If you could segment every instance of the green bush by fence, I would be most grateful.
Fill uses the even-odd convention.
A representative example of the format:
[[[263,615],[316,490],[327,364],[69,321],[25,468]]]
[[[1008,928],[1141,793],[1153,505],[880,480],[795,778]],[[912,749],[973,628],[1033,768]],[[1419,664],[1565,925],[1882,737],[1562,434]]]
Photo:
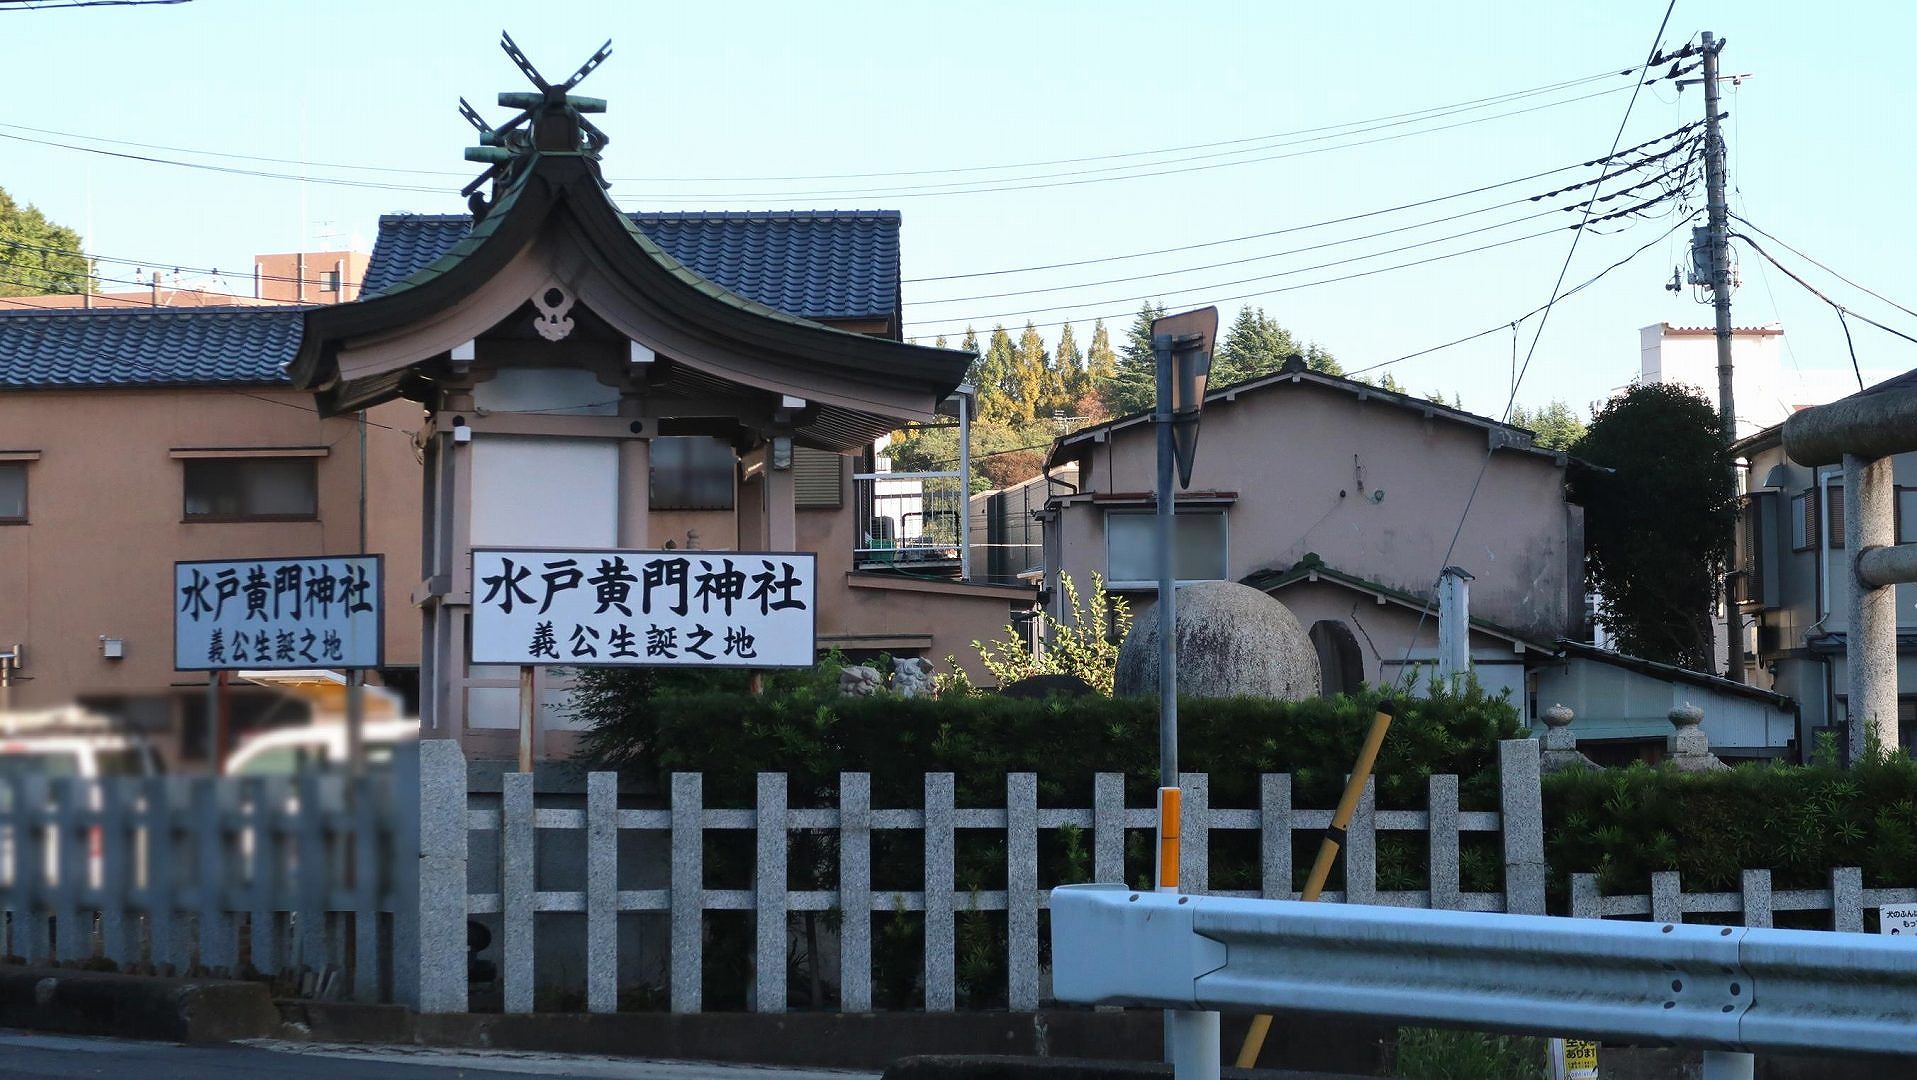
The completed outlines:
[[[838,697],[835,667],[786,675],[760,695],[747,694],[710,678],[673,684],[660,676],[613,670],[585,671],[575,701],[590,725],[585,753],[596,762],[650,773],[659,780],[672,771],[703,771],[710,801],[748,805],[757,771],[790,772],[794,805],[807,798],[829,806],[840,771],[871,772],[875,806],[917,806],[925,772],[954,772],[960,805],[1001,806],[1006,772],[1038,772],[1041,806],[1089,806],[1094,773],[1119,771],[1128,777],[1128,797],[1147,806],[1157,782],[1157,718],[1155,701],[1098,697],[1028,701],[977,693],[924,700]],[[1335,801],[1383,694],[1374,692],[1294,703],[1255,699],[1186,700],[1181,705],[1180,768],[1210,774],[1212,805],[1256,807],[1258,774],[1291,772],[1298,806],[1329,807]],[[1513,707],[1474,688],[1404,702],[1377,766],[1380,807],[1423,808],[1428,775],[1447,772],[1461,776],[1461,800],[1467,809],[1497,809],[1497,740],[1524,735]]]
[[[1771,869],[1775,889],[1827,888],[1832,867],[1861,866],[1867,887],[1906,887],[1917,883],[1917,765],[1901,753],[1847,770],[1828,765],[1752,764],[1721,772],[1690,774],[1638,765],[1625,769],[1562,772],[1545,778],[1546,844],[1554,910],[1567,910],[1569,873],[1597,873],[1605,893],[1644,893],[1653,871],[1679,870],[1685,891],[1737,891],[1743,869]]]

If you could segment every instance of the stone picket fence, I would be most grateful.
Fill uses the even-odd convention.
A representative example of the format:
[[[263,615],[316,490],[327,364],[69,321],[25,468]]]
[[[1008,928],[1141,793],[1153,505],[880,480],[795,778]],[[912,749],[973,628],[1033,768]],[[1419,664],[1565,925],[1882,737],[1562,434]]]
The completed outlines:
[[[787,971],[800,948],[816,981],[809,1008],[834,995],[842,1012],[873,1009],[878,920],[906,916],[923,930],[912,1005],[937,1013],[959,1007],[962,915],[993,912],[1006,1006],[1035,1010],[1047,995],[1043,958],[1041,850],[1075,832],[1096,880],[1124,880],[1127,834],[1152,830],[1154,810],[1126,804],[1123,776],[1099,774],[1079,806],[1040,807],[1036,774],[1008,774],[1001,806],[958,807],[952,774],[927,774],[916,806],[873,807],[869,774],[841,775],[834,807],[793,806],[785,773],[759,773],[751,807],[708,807],[701,774],[673,774],[664,792],[621,795],[614,773],[586,773],[567,781],[470,767],[455,744],[431,739],[397,754],[391,774],[368,778],[89,780],[24,777],[0,782],[0,943],[8,957],[139,970],[274,975],[290,993],[410,1004],[426,1012],[663,1007],[686,1013],[713,1007],[706,975],[717,952],[747,953],[744,1008],[770,1014],[787,1010]],[[1326,901],[1540,914],[1546,912],[1539,741],[1501,743],[1498,810],[1461,810],[1457,776],[1430,776],[1423,810],[1377,809],[1369,787],[1348,830],[1344,889],[1324,894]],[[1204,774],[1184,775],[1182,879],[1191,891],[1210,893],[1212,837],[1239,836],[1232,849],[1255,853],[1257,891],[1222,894],[1292,898],[1295,851],[1308,855],[1333,813],[1295,805],[1290,775],[1261,776],[1254,807],[1214,807]],[[1730,913],[1762,926],[1778,911],[1829,910],[1833,930],[1861,930],[1864,907],[1917,901],[1917,889],[1864,889],[1857,869],[1840,869],[1827,889],[1771,891],[1768,872],[1746,871],[1740,893],[1682,894],[1676,874],[1655,874],[1647,896],[1599,897],[1595,877],[1573,876],[1573,915],[1678,920],[1691,913]],[[1389,891],[1377,887],[1380,835],[1422,837],[1427,888]],[[1005,887],[973,891],[957,883],[958,852],[981,836],[1003,852]],[[1502,890],[1466,892],[1460,881],[1460,845],[1468,835],[1485,836],[1500,854]],[[795,840],[807,834],[829,842],[798,849],[831,853],[830,888],[791,888]],[[709,845],[727,842],[751,869],[745,881],[715,882]],[[911,853],[874,869],[875,840],[880,851]]]
[[[501,1006],[508,1012],[532,1012],[538,991],[552,986],[548,963],[571,967],[568,947],[581,939],[549,918],[562,912],[583,924],[582,999],[588,1011],[616,1011],[622,982],[622,951],[649,947],[620,929],[625,915],[664,917],[670,935],[660,966],[671,1010],[700,1012],[708,913],[751,912],[754,973],[748,1004],[753,1012],[783,1012],[793,913],[836,913],[837,991],[844,1012],[872,1008],[873,914],[916,913],[923,918],[922,1006],[929,1012],[952,1011],[957,1003],[955,918],[962,912],[1005,912],[1007,1001],[1012,1010],[1035,1010],[1041,1001],[1040,915],[1048,900],[1038,875],[1041,832],[1071,828],[1090,833],[1094,879],[1122,881],[1125,833],[1155,827],[1154,809],[1125,806],[1123,775],[1098,774],[1088,808],[1040,808],[1036,773],[1008,774],[1003,808],[957,807],[952,773],[926,774],[920,807],[873,808],[869,773],[842,774],[836,808],[793,808],[786,773],[759,773],[753,808],[707,808],[701,773],[673,774],[667,809],[622,808],[614,773],[588,774],[581,808],[541,805],[530,774],[506,773],[496,798],[469,791],[466,763],[453,743],[427,742],[421,753],[421,1011],[464,1011],[470,999],[466,916],[497,918]],[[1500,744],[1500,810],[1460,811],[1457,776],[1430,776],[1427,810],[1377,810],[1374,783],[1368,786],[1347,834],[1344,890],[1324,893],[1329,901],[1543,914],[1545,879],[1537,742],[1525,738]],[[1293,844],[1298,833],[1314,839],[1331,824],[1332,810],[1294,807],[1290,775],[1263,775],[1256,808],[1212,808],[1205,774],[1184,774],[1181,879],[1189,891],[1209,893],[1209,834],[1247,830],[1257,834],[1262,891],[1221,894],[1293,898]],[[1428,840],[1429,889],[1381,892],[1376,885],[1376,836],[1389,832],[1422,834]],[[916,833],[925,862],[920,889],[883,892],[872,887],[871,843],[875,831]],[[954,882],[956,837],[978,830],[1004,838],[1006,889],[965,891]],[[789,890],[790,837],[797,831],[824,832],[837,842],[837,889]],[[720,890],[706,886],[705,852],[708,833],[749,832],[754,854],[751,887]],[[1459,837],[1472,831],[1500,837],[1506,888],[1500,892],[1465,892],[1459,886]],[[542,857],[542,848],[583,850],[583,873]],[[571,877],[573,888],[553,887],[559,877]],[[621,867],[636,852],[644,866]]]

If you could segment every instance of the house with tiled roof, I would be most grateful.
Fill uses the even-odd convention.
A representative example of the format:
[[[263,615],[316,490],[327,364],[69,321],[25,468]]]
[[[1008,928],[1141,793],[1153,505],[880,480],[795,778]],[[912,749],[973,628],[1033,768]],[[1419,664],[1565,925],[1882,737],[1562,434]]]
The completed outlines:
[[[561,349],[531,333],[534,304],[520,296],[506,322],[470,333],[476,363],[456,371],[444,347],[382,375],[356,364],[361,341],[402,334],[407,320],[437,320],[512,269],[499,253],[544,244],[556,218],[530,223],[537,194],[505,192],[481,217],[397,213],[383,217],[354,302],[332,306],[32,310],[0,306],[0,654],[19,646],[4,687],[14,709],[78,701],[149,730],[174,762],[199,767],[248,731],[299,715],[266,690],[231,687],[221,717],[207,717],[206,674],[172,670],[170,565],[177,560],[380,551],[386,556],[386,666],[371,676],[431,712],[433,693],[420,694],[421,618],[443,600],[443,572],[421,564],[422,476],[450,446],[446,407],[464,402],[463,426],[506,448],[531,430],[611,423],[603,398],[645,402],[644,517],[609,540],[623,547],[816,551],[819,568],[818,645],[856,655],[961,656],[1029,605],[1033,590],[971,582],[957,485],[945,510],[924,483],[880,478],[872,439],[907,420],[954,419],[964,407],[964,356],[900,341],[900,214],[886,211],[619,214],[598,220],[639,280],[626,285],[657,313],[622,314],[611,296],[578,296]],[[539,373],[494,379],[501,357],[547,356],[534,367],[602,353],[616,341],[623,389],[582,390],[585,400],[546,400],[594,381]],[[774,469],[766,436],[737,417],[743,400],[790,437]],[[766,539],[769,484],[790,499],[783,540]],[[749,347],[725,346],[728,367],[700,366],[699,354],[724,335],[750,335]],[[489,688],[475,684],[450,708],[469,720],[484,712]],[[653,333],[646,371],[626,368],[627,338]],[[579,168],[583,185],[597,169],[554,155],[540,178]],[[462,377],[474,384],[460,399],[432,398]]]

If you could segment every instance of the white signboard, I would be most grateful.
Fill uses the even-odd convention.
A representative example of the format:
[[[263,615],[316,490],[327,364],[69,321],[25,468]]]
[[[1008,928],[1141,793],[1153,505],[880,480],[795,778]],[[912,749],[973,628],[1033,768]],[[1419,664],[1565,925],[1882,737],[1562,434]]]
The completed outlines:
[[[473,551],[471,662],[477,664],[593,666],[698,666],[752,668],[805,667],[815,663],[816,557],[810,553],[765,553],[722,551],[642,551],[478,548]]]
[[[381,555],[177,562],[174,581],[175,666],[178,671],[377,668],[383,661],[381,602],[383,567]]]
[[[1917,904],[1904,906],[1884,906],[1879,908],[1880,934],[1887,936],[1917,937]]]

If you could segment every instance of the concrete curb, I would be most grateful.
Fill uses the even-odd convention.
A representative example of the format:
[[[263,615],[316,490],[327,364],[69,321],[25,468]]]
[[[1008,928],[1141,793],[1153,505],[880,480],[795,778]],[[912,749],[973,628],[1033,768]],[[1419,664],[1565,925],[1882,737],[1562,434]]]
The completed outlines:
[[[1001,1056],[916,1056],[895,1061],[883,1074],[883,1080],[1101,1080],[1131,1078],[1162,1078],[1174,1075],[1170,1064],[1121,1062],[1081,1059],[1005,1057]],[[1227,1066],[1220,1073],[1225,1080],[1355,1080],[1352,1074],[1306,1073],[1265,1069],[1240,1069]]]
[[[290,1000],[276,1002],[286,1023],[281,1036],[322,1042],[375,1043],[589,1054],[777,1066],[881,1070],[902,1058],[944,1055],[1009,1055],[1036,1058],[1152,1063],[1162,1060],[1162,1016],[1156,1011],[1041,1010],[1035,1013],[986,1012],[792,1013],[787,1014],[630,1012],[610,1014],[416,1014],[401,1007]],[[1379,1075],[1387,1071],[1390,1030],[1331,1019],[1298,1020],[1284,1016],[1276,1026],[1265,1064],[1337,1074]],[[1224,1044],[1235,1049],[1250,1018],[1225,1017]]]
[[[217,979],[179,979],[50,968],[0,966],[0,1026],[66,1034],[101,1035],[170,1042],[203,1044],[279,1035],[281,1019],[265,984]]]

